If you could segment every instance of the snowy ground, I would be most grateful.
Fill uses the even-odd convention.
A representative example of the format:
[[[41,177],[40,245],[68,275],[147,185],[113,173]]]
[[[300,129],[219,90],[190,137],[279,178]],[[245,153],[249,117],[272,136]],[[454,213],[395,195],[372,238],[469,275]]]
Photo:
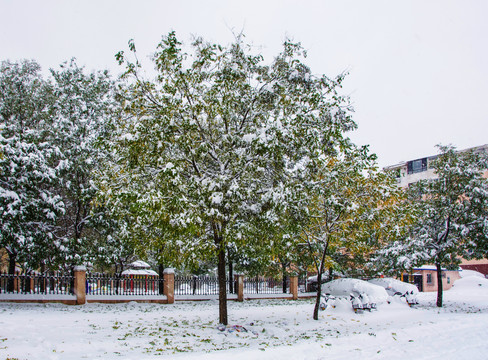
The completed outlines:
[[[183,359],[334,359],[488,359],[488,279],[469,277],[457,281],[453,288],[445,293],[445,307],[439,310],[435,306],[435,293],[423,293],[419,294],[420,304],[417,308],[410,308],[403,303],[382,304],[377,312],[356,314],[344,303],[320,313],[320,321],[312,320],[312,300],[255,300],[242,303],[229,302],[230,324],[244,326],[237,331],[231,328],[220,331],[216,320],[218,305],[215,301],[201,302],[183,302],[172,305],[138,304],[133,303],[113,305],[91,304],[76,307],[57,304],[22,304],[0,303],[0,359],[155,359],[160,358]]]

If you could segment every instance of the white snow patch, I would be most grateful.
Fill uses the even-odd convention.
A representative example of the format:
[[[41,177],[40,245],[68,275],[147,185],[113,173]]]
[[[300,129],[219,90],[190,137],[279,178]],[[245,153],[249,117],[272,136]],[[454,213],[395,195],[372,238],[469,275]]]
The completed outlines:
[[[229,326],[218,329],[218,300],[194,302],[178,302],[172,305],[127,303],[123,304],[88,304],[81,306],[68,306],[60,304],[26,304],[0,303],[0,358],[73,360],[78,359],[184,359],[213,360],[282,359],[291,357],[297,360],[325,359],[457,359],[484,360],[488,351],[488,280],[473,276],[455,281],[453,289],[444,292],[444,309],[435,308],[435,292],[419,293],[420,306],[412,308],[403,303],[380,304],[377,311],[354,314],[348,300],[338,301],[336,308],[330,307],[319,313],[319,321],[311,319],[315,299],[297,300],[255,300],[242,302],[229,302]]]
[[[478,277],[485,278],[485,275],[477,271],[464,269],[462,270],[460,270],[459,273],[461,277],[461,278],[473,276]]]

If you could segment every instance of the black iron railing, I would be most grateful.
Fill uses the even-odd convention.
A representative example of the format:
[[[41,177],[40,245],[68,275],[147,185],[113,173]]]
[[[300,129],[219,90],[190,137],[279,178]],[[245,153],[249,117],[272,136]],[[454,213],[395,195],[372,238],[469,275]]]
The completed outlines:
[[[283,280],[270,278],[256,278],[252,278],[244,279],[244,294],[270,294],[289,293],[289,280],[285,280],[285,287],[283,284]]]
[[[88,295],[163,295],[164,281],[158,277],[150,276],[143,276],[123,277],[101,274],[86,274],[86,291]]]
[[[16,274],[0,273],[0,293],[21,294],[73,294],[73,289],[74,277],[70,275],[55,273],[51,273],[41,274],[37,273],[29,274]]]
[[[299,277],[298,282],[298,291],[299,293],[303,293],[311,291],[310,287],[310,283],[306,277]]]
[[[118,276],[95,273],[86,273],[86,295],[102,295],[106,296],[127,295],[131,296],[164,295],[164,280],[156,276]],[[58,273],[36,274],[14,274],[0,273],[0,293],[21,294],[73,294],[74,284],[74,276]],[[209,276],[176,276],[174,280],[174,295],[219,295],[218,277]],[[281,294],[290,292],[290,282],[287,278],[284,282],[280,279],[256,277],[244,279],[244,294]],[[237,281],[226,279],[226,293],[231,294],[237,294]],[[306,280],[299,279],[298,287],[300,292],[307,291]]]
[[[175,276],[175,295],[219,295],[219,285],[217,277],[209,276]],[[231,282],[226,278],[226,293],[236,293],[236,287],[235,281]]]

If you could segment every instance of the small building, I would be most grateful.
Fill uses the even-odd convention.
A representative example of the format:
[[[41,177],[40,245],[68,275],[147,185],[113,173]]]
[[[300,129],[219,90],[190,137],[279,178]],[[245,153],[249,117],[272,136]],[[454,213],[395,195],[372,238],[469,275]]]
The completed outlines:
[[[438,290],[437,273],[436,267],[433,265],[425,265],[413,269],[412,273],[402,273],[402,280],[416,285],[419,289],[419,291],[428,292],[433,292]],[[461,278],[458,270],[447,270],[443,268],[442,271],[442,280],[443,290],[449,290],[452,286],[455,281]]]

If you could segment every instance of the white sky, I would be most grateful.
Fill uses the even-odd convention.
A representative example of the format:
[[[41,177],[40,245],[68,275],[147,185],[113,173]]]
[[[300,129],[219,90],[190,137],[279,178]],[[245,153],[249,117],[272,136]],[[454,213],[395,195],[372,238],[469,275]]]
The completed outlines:
[[[134,38],[140,58],[153,52],[162,35],[174,29],[181,41],[189,42],[192,35],[199,35],[210,41],[227,44],[233,40],[232,31],[244,31],[247,41],[263,48],[262,53],[269,58],[277,54],[286,36],[302,43],[309,53],[308,62],[313,72],[333,77],[344,70],[351,72],[344,84],[344,94],[350,95],[355,108],[354,118],[360,129],[350,135],[358,144],[369,144],[372,151],[378,154],[380,167],[435,154],[435,145],[452,143],[460,149],[488,143],[488,1],[482,0],[377,0],[373,1],[355,0],[259,0],[186,0],[135,0],[0,0],[0,60],[36,59],[45,70],[73,57],[89,69],[110,69],[114,75],[120,72],[114,58],[116,51],[127,50],[127,40]]]

